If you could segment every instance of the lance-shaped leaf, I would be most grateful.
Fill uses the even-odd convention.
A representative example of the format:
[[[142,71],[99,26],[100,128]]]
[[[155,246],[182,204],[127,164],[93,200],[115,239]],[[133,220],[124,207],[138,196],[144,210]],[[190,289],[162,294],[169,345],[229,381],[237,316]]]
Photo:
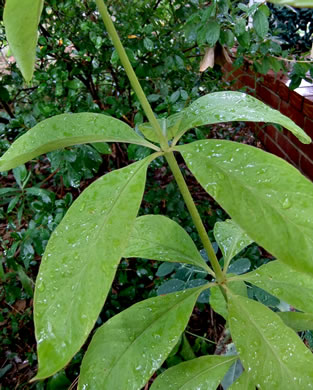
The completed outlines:
[[[250,376],[247,372],[248,371],[244,371],[236,381],[230,386],[228,390],[255,390],[256,388],[254,384],[252,382]]]
[[[254,147],[229,141],[212,140],[197,141],[187,145],[176,147],[182,154],[189,168],[202,186],[225,210],[238,225],[256,242],[272,254],[295,269],[313,274],[313,262],[312,258],[313,248],[313,183],[307,179],[296,169],[282,159]]]
[[[200,267],[208,271],[210,271],[191,238],[181,226],[167,217],[158,215],[148,215],[137,218],[126,249],[124,253],[123,257],[136,257],[169,262],[178,262],[185,263]]]
[[[206,95],[198,99],[187,108],[181,111],[179,125],[175,127],[177,128],[174,141],[176,141],[189,129],[199,126],[217,123],[239,121],[266,122],[277,123],[289,130],[304,143],[311,143],[310,137],[298,126],[289,118],[283,115],[278,111],[271,108],[259,100],[249,95],[239,92],[227,91],[225,92],[217,92]]]
[[[119,170],[114,171],[102,177],[93,183],[76,199],[59,225],[53,233],[49,241],[42,260],[36,284],[34,303],[35,332],[38,345],[39,371],[35,379],[41,379],[53,374],[66,365],[83,344],[94,325],[100,312],[110,288],[119,262],[132,229],[142,199],[145,183],[147,166],[153,157],[152,156]]]
[[[225,222],[217,222],[214,226],[214,236],[222,252],[224,259],[224,266],[228,267],[230,260],[235,256],[242,250],[253,242],[250,238],[234,221],[230,220],[226,220]]]
[[[162,118],[158,119],[158,121],[162,130],[164,134],[167,138],[169,140],[173,138],[177,132],[179,127],[181,118],[183,114],[180,112],[170,116],[167,118]],[[150,141],[159,143],[160,141],[155,130],[148,121],[139,125],[138,128],[144,135]]]
[[[295,332],[284,324],[282,320],[275,313],[265,306],[255,301],[239,296],[228,293],[229,323],[232,337],[237,349],[241,361],[248,372],[253,382],[262,390],[285,389],[283,390],[310,389],[313,385],[313,356],[309,349],[308,350]]]
[[[268,0],[272,3],[280,5],[287,5],[295,7],[311,8],[313,7],[313,3],[312,0]]]
[[[151,390],[162,390],[166,389],[177,390],[196,390],[200,389],[211,390],[215,390],[232,364],[238,358],[234,356],[203,356],[198,358],[181,363],[170,368],[156,378],[151,387]]]
[[[187,324],[197,298],[203,287],[186,290],[162,296],[154,297],[136,304],[112,318],[97,330],[89,346],[82,363],[78,389],[127,389],[140,390],[152,375],[162,364],[176,344]]]
[[[281,319],[282,319],[285,324],[297,332],[299,332],[307,330],[313,330],[313,314],[311,313],[293,312],[289,311],[291,312],[283,312],[277,313]]]
[[[43,0],[6,0],[3,16],[7,40],[25,80],[29,82],[32,77],[34,69],[36,48],[38,36],[38,26],[43,6]]]
[[[131,143],[146,146],[158,151],[158,148],[135,133],[136,132],[125,123],[117,119],[102,114],[90,113],[78,113],[76,114],[64,114],[58,115],[43,121],[34,127],[16,140],[5,154],[0,158],[0,171],[5,171],[20,165],[25,162],[44,153],[77,144],[101,142],[120,142]]]
[[[260,267],[256,270],[247,274],[239,276],[240,278],[253,284],[263,289],[282,300],[290,304],[296,308],[303,311],[313,312],[313,278],[312,276],[295,270],[278,261],[274,261]]]

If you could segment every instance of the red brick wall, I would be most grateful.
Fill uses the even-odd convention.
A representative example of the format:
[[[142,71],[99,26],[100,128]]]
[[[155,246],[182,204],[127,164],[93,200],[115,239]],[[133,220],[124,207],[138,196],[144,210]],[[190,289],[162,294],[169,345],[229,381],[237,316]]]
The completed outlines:
[[[233,70],[232,66],[228,64],[224,66],[225,79],[233,82],[232,89],[246,88],[248,93],[252,94],[273,108],[278,110],[285,115],[291,118],[297,124],[313,139],[313,89],[311,86],[312,96],[307,91],[311,88],[298,89],[295,91],[291,91],[286,84],[286,78],[269,74],[265,76],[260,75],[256,75],[247,69]],[[313,180],[313,144],[305,145],[301,143],[298,139],[285,129],[281,132],[271,125],[255,124],[255,130],[259,138],[265,146],[266,150],[278,156],[283,158],[298,168],[308,177]]]

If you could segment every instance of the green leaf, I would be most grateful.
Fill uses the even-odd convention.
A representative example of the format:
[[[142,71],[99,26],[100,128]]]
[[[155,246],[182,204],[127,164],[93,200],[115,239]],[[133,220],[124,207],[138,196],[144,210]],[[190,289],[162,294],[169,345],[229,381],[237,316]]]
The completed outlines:
[[[178,341],[187,324],[197,298],[203,287],[151,298],[136,304],[112,318],[97,330],[89,346],[82,363],[78,389],[141,389],[151,376],[162,364]]]
[[[189,168],[203,187],[221,206],[240,227],[256,242],[272,254],[295,269],[313,274],[313,263],[312,259],[313,247],[313,205],[312,200],[313,184],[291,165],[279,158],[254,147],[224,140],[206,140],[191,143],[187,145],[176,147],[182,154]]]
[[[271,2],[275,4],[283,5],[287,5],[295,7],[312,8],[313,8],[313,5],[312,0],[268,0]]]
[[[44,153],[77,144],[100,142],[123,142],[141,145],[157,150],[159,149],[138,135],[125,123],[117,119],[102,114],[90,113],[80,113],[76,114],[64,114],[58,115],[43,121],[34,127],[16,140],[5,154],[0,158],[0,171],[4,171],[18,166],[27,161]]]
[[[206,42],[208,43],[209,47],[214,47],[220,36],[220,25],[217,21],[213,20],[209,20],[206,26]]]
[[[297,332],[300,332],[308,330],[313,330],[313,314],[311,313],[293,312],[289,311],[291,312],[283,312],[277,313],[279,316],[287,326],[291,328]]]
[[[273,261],[262,266],[256,270],[247,274],[241,276],[239,277],[265,290],[271,294],[288,303],[300,310],[304,311],[313,312],[313,276],[299,272],[277,261]]]
[[[34,69],[36,48],[38,36],[38,26],[43,6],[43,0],[6,0],[3,17],[7,40],[25,80],[28,82],[32,79]]]
[[[239,258],[239,259],[231,263],[227,271],[228,273],[237,274],[243,274],[247,272],[250,268],[251,267],[251,263],[249,259],[247,258]]]
[[[224,264],[228,264],[232,258],[238,254],[242,250],[253,242],[243,230],[232,220],[229,219],[224,222],[219,222],[215,223],[214,230],[214,236],[222,252],[224,259]]]
[[[181,226],[167,217],[159,215],[148,215],[137,218],[127,246],[122,257],[137,257],[161,261],[187,263],[204,269],[208,271],[208,267],[191,238]]]
[[[180,121],[175,133],[175,140],[179,139],[187,130],[199,126],[216,123],[238,121],[267,122],[276,123],[281,125],[290,131],[304,143],[310,143],[311,139],[306,133],[289,118],[283,115],[278,111],[271,108],[259,100],[249,95],[240,92],[228,91],[223,92],[217,92],[206,95],[198,99],[187,108],[181,111],[178,118]],[[167,120],[172,120],[170,116]]]
[[[182,112],[180,112],[167,117],[169,118],[164,118],[158,119],[158,121],[163,132],[166,136],[168,140],[172,139],[177,132],[178,127],[180,124],[180,120],[182,116]],[[154,129],[149,122],[146,122],[139,125],[138,124],[138,129],[142,132],[147,139],[153,142],[159,143],[160,142],[156,133]],[[175,91],[178,92],[178,96],[180,95],[180,91]]]
[[[151,387],[151,390],[163,390],[167,389],[176,390],[195,390],[200,389],[211,390],[215,390],[223,378],[227,371],[237,358],[233,356],[203,356],[201,357],[187,361],[170,368],[156,378]]]
[[[251,381],[250,375],[246,372],[248,371],[244,371],[238,379],[230,386],[228,390],[255,390],[256,387],[255,386]]]
[[[111,154],[112,152],[112,151],[109,145],[105,142],[99,142],[97,143],[92,143],[92,146],[101,154]]]
[[[36,284],[34,303],[34,314],[39,364],[39,371],[35,379],[42,379],[53,374],[65,366],[80,348],[88,336],[96,321],[110,288],[119,262],[132,229],[141,201],[145,184],[147,167],[152,158],[150,157],[119,170],[113,171],[102,177],[90,185],[74,202],[61,222],[51,236],[42,260]]]
[[[210,288],[211,295],[210,296],[210,305],[215,312],[219,314],[224,318],[227,320],[228,318],[228,311],[226,302],[221,290],[218,286],[214,286]],[[231,290],[233,292],[236,294],[243,296],[247,296],[247,288],[245,283],[241,281],[229,281],[228,286]]]
[[[249,299],[228,293],[229,323],[232,337],[237,349],[241,361],[251,377],[252,381],[263,390],[284,389],[284,390],[307,389],[312,388],[313,378],[313,372],[312,367],[313,361],[313,357],[309,349],[307,349],[295,332],[286,326],[280,318],[272,311],[263,305],[259,303]]]
[[[256,11],[253,17],[253,25],[255,30],[257,34],[260,38],[264,39],[269,29],[269,24],[267,16],[266,16],[260,9]]]

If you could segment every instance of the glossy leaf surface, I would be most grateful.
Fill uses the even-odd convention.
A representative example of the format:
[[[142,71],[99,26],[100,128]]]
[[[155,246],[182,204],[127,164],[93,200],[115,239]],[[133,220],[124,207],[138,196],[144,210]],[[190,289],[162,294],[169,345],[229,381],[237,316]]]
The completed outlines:
[[[279,316],[287,326],[291,328],[297,332],[299,332],[307,330],[313,330],[313,314],[311,313],[293,312],[289,311],[291,312],[284,312],[278,313]]]
[[[250,299],[231,294],[228,294],[229,323],[232,337],[244,367],[248,371],[252,381],[262,390],[284,389],[284,390],[307,389],[313,388],[313,356],[309,349],[307,349],[295,332],[284,324],[282,320],[272,311],[263,305]]]
[[[280,5],[287,5],[295,7],[311,8],[313,7],[313,3],[312,0],[268,0],[272,3]]]
[[[312,257],[313,249],[313,184],[291,165],[276,156],[254,147],[224,140],[207,140],[205,141],[197,141],[187,145],[176,147],[182,154],[189,168],[202,186],[224,209],[239,226],[256,242],[277,258],[298,270],[313,274],[313,261]]]
[[[82,363],[79,384],[79,389],[127,389],[140,390],[152,375],[162,364],[176,344],[187,324],[197,298],[203,287],[191,289],[162,296],[154,297],[136,304],[112,318],[97,330],[89,346]]]
[[[5,154],[0,158],[0,171],[4,171],[13,168],[42,154],[58,149],[77,144],[101,142],[123,142],[141,145],[156,149],[156,147],[141,137],[125,123],[117,119],[102,114],[90,113],[80,113],[76,114],[64,114],[58,115],[43,121],[34,127],[16,140]]]
[[[148,215],[137,218],[126,249],[123,257],[137,257],[155,260],[171,262],[180,262],[189,264],[200,267],[207,270],[207,266],[191,238],[183,228],[174,221],[164,216],[156,215]]]
[[[230,386],[228,390],[254,390],[256,389],[255,385],[251,382],[251,379],[247,371],[244,371],[236,381]]]
[[[225,222],[219,222],[215,223],[214,228],[214,236],[222,252],[224,259],[224,264],[227,263],[242,250],[253,242],[248,236],[234,221],[230,220],[226,220]]]
[[[309,275],[297,271],[277,261],[273,261],[260,267],[257,270],[239,277],[265,290],[271,294],[288,303],[300,310],[313,313],[313,277]]]
[[[249,95],[240,92],[228,91],[223,92],[217,92],[206,95],[198,99],[187,108],[181,111],[179,124],[176,128],[175,139],[179,138],[189,129],[199,126],[216,123],[239,121],[266,122],[277,123],[289,130],[304,143],[311,143],[310,137],[298,126],[289,118],[285,116],[278,111],[271,108],[259,100]]]
[[[43,5],[43,0],[6,0],[3,17],[7,40],[25,80],[28,82],[31,80],[33,74],[35,62],[36,47],[38,38],[38,26]]]
[[[233,356],[203,356],[198,358],[181,363],[170,368],[156,378],[151,387],[151,390],[163,390],[167,389],[176,390],[215,390],[232,364],[237,358]]]
[[[36,337],[38,345],[39,371],[36,379],[44,378],[53,374],[66,365],[83,344],[94,325],[100,312],[110,288],[119,262],[133,226],[141,201],[144,189],[147,167],[151,157],[118,170],[111,172],[94,182],[78,197],[52,235],[48,243],[40,268],[36,283],[34,303],[34,313]]]

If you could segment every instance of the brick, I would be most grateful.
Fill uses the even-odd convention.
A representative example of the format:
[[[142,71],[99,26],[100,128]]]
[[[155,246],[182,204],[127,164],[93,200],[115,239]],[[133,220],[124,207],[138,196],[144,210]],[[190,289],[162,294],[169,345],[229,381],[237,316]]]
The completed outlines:
[[[274,74],[268,73],[262,78],[264,79],[263,84],[271,90],[271,91],[276,92],[278,91],[279,86],[280,82]]]
[[[305,156],[301,155],[300,160],[300,170],[307,176],[311,179],[313,179],[313,162],[307,158]]]
[[[303,96],[302,96],[298,93],[294,91],[290,91],[290,96],[289,101],[290,105],[299,111],[302,111],[303,99],[304,101]]]
[[[265,144],[265,136],[266,138],[265,132],[261,129],[256,129],[255,133],[258,139],[259,140],[260,140],[262,144]]]
[[[274,126],[270,125],[269,125],[267,126],[266,126],[265,130],[266,134],[268,134],[275,142],[277,139],[277,135],[278,131]]]
[[[311,119],[313,119],[313,102],[308,99],[304,98],[303,102],[303,106],[302,110],[303,114],[307,116]]]
[[[288,135],[288,139],[290,139],[291,143],[296,146],[299,151],[308,158],[313,160],[313,144],[304,144],[297,139],[291,132],[288,132],[287,137]]]
[[[287,102],[289,101],[290,91],[290,90],[287,85],[284,84],[286,83],[280,82],[279,81],[279,85],[277,93],[283,100]]]
[[[284,102],[286,101],[281,101],[280,110],[281,113],[287,116],[291,119],[299,126],[302,128],[304,128],[304,117],[303,113],[297,110],[288,103]]]
[[[244,85],[252,89],[254,89],[256,88],[255,77],[253,77],[245,73],[246,74],[242,74],[239,79]]]
[[[256,93],[257,95],[263,102],[268,104],[275,109],[279,109],[280,104],[280,100],[279,96],[274,93],[270,90],[262,85],[258,84],[257,87]]]
[[[287,157],[277,145],[269,136],[266,136],[265,140],[265,144],[266,150],[270,152],[275,155],[284,159]]]
[[[304,120],[304,130],[313,140],[313,120],[312,120],[307,117],[305,117]]]
[[[287,156],[289,160],[291,160],[294,164],[298,166],[299,164],[300,153],[298,147],[293,144],[292,144],[291,140],[281,133],[277,131],[277,144],[284,152]]]

